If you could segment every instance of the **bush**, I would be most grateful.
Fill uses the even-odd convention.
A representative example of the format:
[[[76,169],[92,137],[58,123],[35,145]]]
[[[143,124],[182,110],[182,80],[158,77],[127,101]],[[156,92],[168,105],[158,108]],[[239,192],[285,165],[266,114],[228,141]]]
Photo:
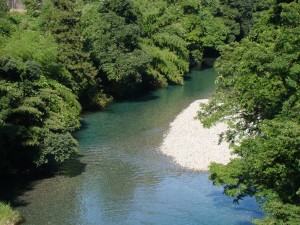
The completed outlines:
[[[0,225],[12,225],[21,224],[23,221],[23,219],[18,211],[13,210],[11,206],[2,202],[0,202]]]

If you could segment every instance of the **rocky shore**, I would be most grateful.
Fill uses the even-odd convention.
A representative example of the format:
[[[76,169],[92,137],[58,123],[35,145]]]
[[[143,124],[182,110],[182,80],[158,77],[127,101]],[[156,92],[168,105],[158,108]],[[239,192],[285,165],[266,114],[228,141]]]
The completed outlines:
[[[220,133],[226,130],[226,124],[219,124],[209,129],[205,128],[201,125],[200,121],[195,119],[195,117],[199,108],[199,102],[208,102],[207,98],[206,99],[198,100],[190,104],[188,108],[184,109],[175,119],[170,125],[169,131],[165,134],[163,142],[160,148],[161,152],[173,158],[174,162],[175,162],[183,167],[194,170],[207,171],[211,162],[215,162],[225,164],[227,164],[233,156],[231,155],[228,143],[224,143],[218,144]]]

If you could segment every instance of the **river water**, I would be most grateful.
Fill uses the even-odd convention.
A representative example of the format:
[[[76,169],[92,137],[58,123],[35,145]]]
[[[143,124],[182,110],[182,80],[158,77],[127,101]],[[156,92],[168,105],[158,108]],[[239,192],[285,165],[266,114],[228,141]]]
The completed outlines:
[[[17,198],[18,202],[23,202],[17,208],[26,219],[26,224],[35,225],[44,225],[48,224],[61,225],[76,224],[81,225],[113,225],[117,224],[124,225],[153,224],[157,225],[228,224],[251,224],[251,218],[258,218],[264,215],[258,211],[255,201],[249,198],[237,205],[233,204],[232,199],[222,195],[222,188],[213,186],[206,173],[186,170],[173,163],[171,159],[159,153],[159,147],[171,121],[194,100],[208,97],[214,89],[214,81],[217,75],[213,69],[206,69],[201,71],[194,70],[188,75],[184,86],[174,86],[156,91],[132,100],[112,104],[103,112],[87,113],[83,115],[82,129],[75,134],[79,144],[79,150],[82,156],[67,163],[62,167],[62,172],[52,177],[35,181]]]

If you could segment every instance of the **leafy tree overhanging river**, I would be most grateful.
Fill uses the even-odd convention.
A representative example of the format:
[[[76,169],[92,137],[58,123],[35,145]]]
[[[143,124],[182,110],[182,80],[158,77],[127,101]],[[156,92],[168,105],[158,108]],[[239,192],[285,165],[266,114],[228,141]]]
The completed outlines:
[[[120,102],[111,105],[102,112],[86,113],[83,117],[82,129],[75,134],[82,157],[78,160],[71,161],[64,164],[63,173],[53,177],[34,182],[26,191],[15,187],[15,193],[23,192],[16,200],[17,208],[26,219],[26,224],[65,224],[129,224],[251,224],[251,218],[260,218],[264,215],[257,209],[257,205],[254,200],[248,198],[239,205],[232,204],[232,199],[223,195],[222,188],[213,186],[206,173],[196,172],[185,170],[174,164],[171,159],[159,153],[159,147],[171,121],[194,100],[209,97],[214,89],[214,81],[217,75],[213,69],[207,69],[200,71],[194,70],[186,76],[185,86],[171,86],[129,101]]]

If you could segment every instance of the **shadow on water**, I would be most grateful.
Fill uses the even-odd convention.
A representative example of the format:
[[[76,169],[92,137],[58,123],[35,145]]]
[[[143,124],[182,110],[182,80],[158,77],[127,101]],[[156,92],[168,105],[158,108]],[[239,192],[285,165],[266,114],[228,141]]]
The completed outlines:
[[[79,128],[80,132],[82,130],[87,130],[89,127],[88,123],[82,118],[80,120],[80,130]],[[74,133],[73,134],[74,138],[77,139],[78,139],[77,134],[77,132],[76,132]],[[88,114],[88,113],[89,112],[85,113]]]
[[[56,174],[57,175],[62,175],[66,177],[76,177],[82,174],[85,170],[87,165],[81,161],[80,160],[83,156],[79,154],[77,154],[70,159],[63,163],[59,168]]]
[[[28,192],[34,190],[36,184],[46,179],[53,178],[56,176],[73,177],[78,176],[84,172],[87,164],[80,162],[81,155],[75,155],[70,159],[61,164],[50,164],[43,167],[35,171],[30,173],[18,174],[15,173],[3,176],[0,177],[1,181],[0,190],[0,201],[4,202],[9,203],[14,207],[26,206],[31,203],[19,197],[24,195]]]
[[[192,77],[187,75],[184,76],[184,81],[191,81],[192,79]]]
[[[19,200],[17,200],[18,196],[21,196],[28,191],[32,190],[34,185],[33,184],[33,183],[28,180],[28,176],[23,176],[11,175],[9,176],[1,177],[0,195],[0,201],[2,201],[10,204],[15,207],[24,206],[28,205],[29,203],[25,201]]]
[[[233,210],[240,214],[245,214],[250,215],[251,219],[252,218],[258,219],[264,217],[264,213],[257,208],[258,204],[253,198],[248,197],[244,198],[245,199],[238,202],[240,203],[235,203],[233,202],[234,198],[232,197],[227,197],[228,199],[229,200],[227,201],[224,201],[224,196],[225,194],[221,192],[211,192],[211,193],[206,196],[208,196],[213,199],[213,204],[218,207],[221,208],[228,208],[228,202],[229,201],[231,201],[232,202],[231,207]],[[242,225],[247,225],[254,224],[248,221],[239,221],[235,224]]]
[[[146,102],[155,100],[159,98],[159,96],[155,95],[154,95],[153,91],[148,91],[141,94],[137,94],[139,95],[129,97],[125,99],[121,99],[116,102],[120,102],[118,103],[126,102]]]
[[[238,221],[237,220],[236,225],[253,225],[253,223],[248,221]]]

